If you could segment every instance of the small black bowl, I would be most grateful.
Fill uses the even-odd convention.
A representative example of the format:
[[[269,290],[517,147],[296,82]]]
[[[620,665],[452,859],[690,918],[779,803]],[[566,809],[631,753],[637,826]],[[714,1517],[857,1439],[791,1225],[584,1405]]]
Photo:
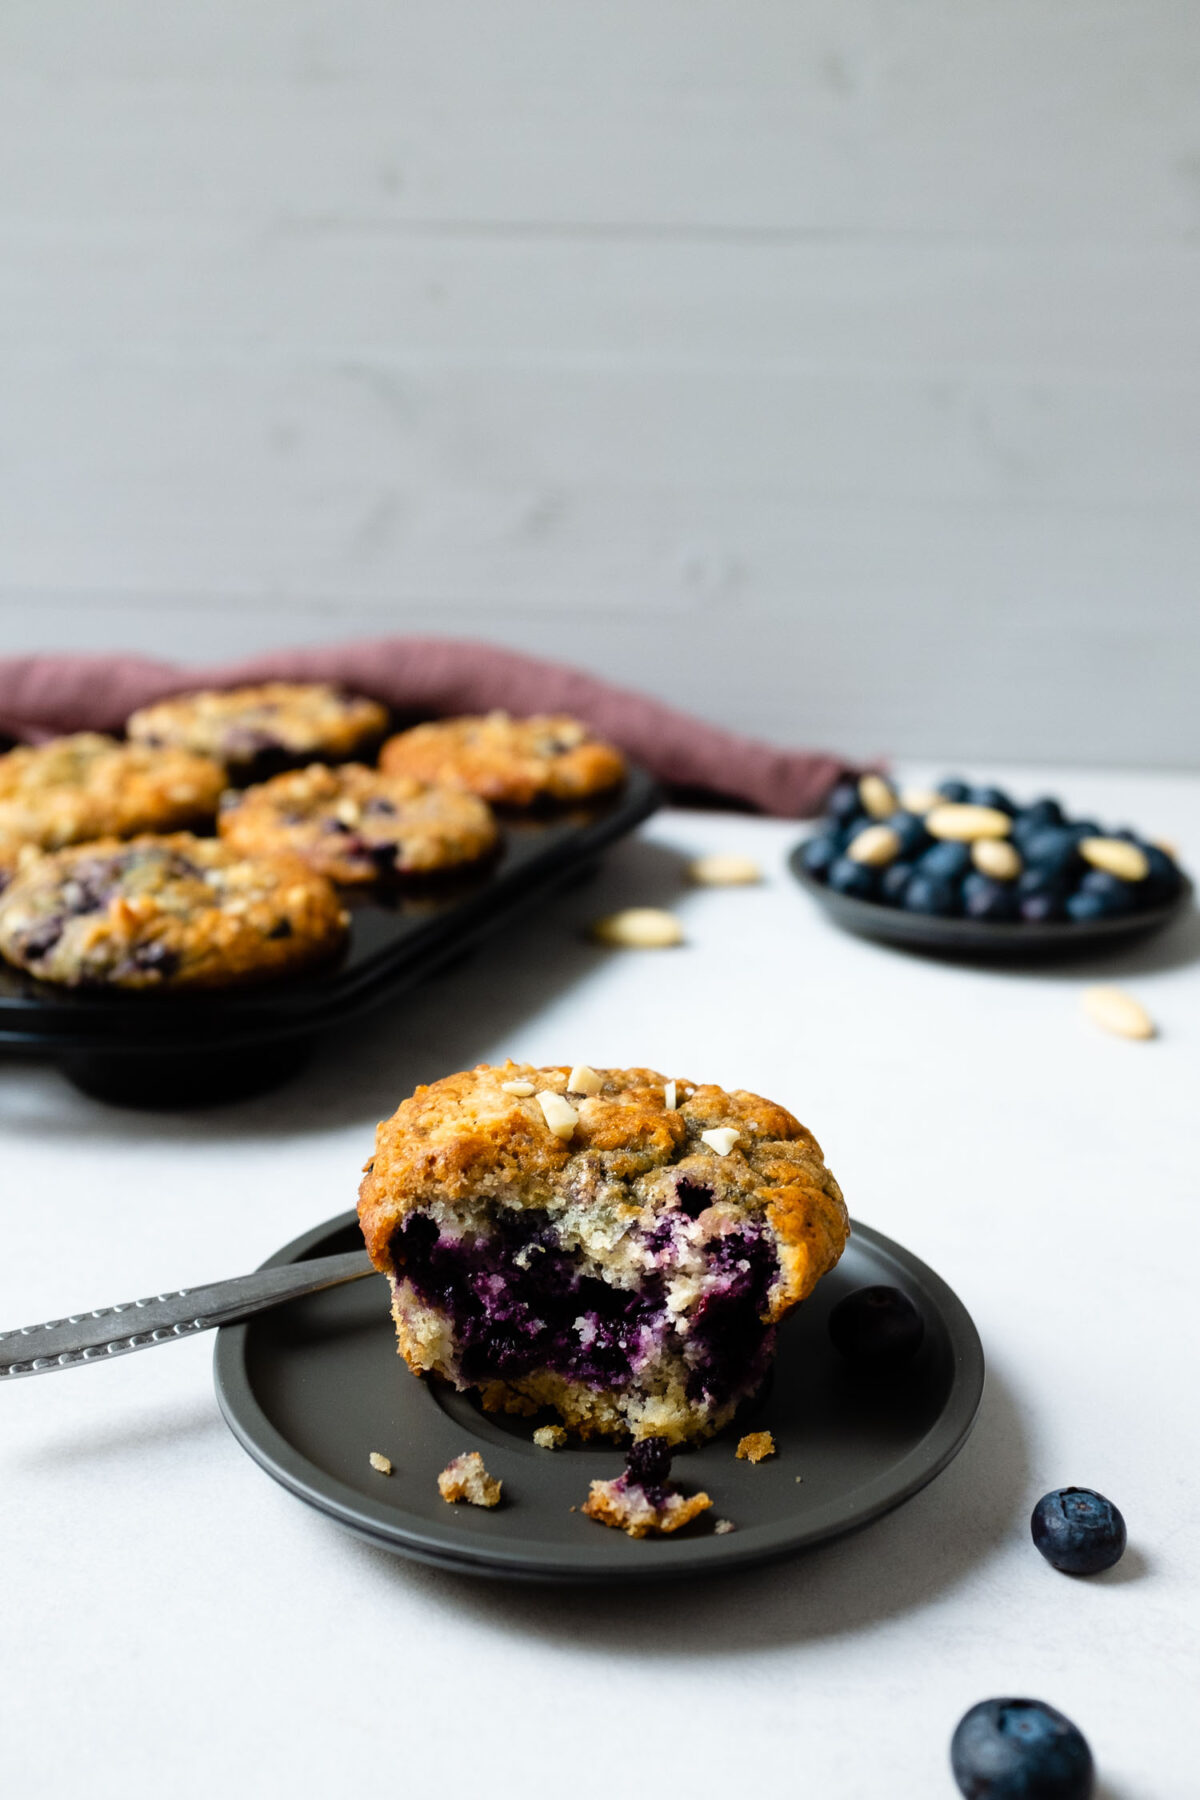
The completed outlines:
[[[1095,920],[1036,923],[1028,922],[997,922],[921,914],[835,892],[811,876],[801,861],[803,843],[789,854],[788,865],[797,882],[844,929],[875,940],[910,949],[948,956],[1012,960],[1069,958],[1148,936],[1164,929],[1193,907],[1193,886],[1185,875],[1178,893],[1164,905]]]

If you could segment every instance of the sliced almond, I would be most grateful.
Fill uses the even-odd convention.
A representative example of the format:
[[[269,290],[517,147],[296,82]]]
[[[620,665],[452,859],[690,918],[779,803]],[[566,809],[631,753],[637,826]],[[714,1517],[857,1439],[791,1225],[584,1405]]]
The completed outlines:
[[[601,1092],[604,1084],[602,1078],[592,1069],[585,1065],[576,1065],[570,1072],[567,1084],[568,1092],[590,1096]]]
[[[941,840],[972,842],[980,838],[1001,839],[1010,835],[1012,822],[1011,817],[1000,809],[967,804],[943,803],[929,812],[925,819],[925,826],[931,835]]]
[[[898,833],[890,826],[884,823],[878,823],[866,827],[855,836],[846,853],[850,860],[872,867],[883,866],[893,861],[900,851],[901,841]]]
[[[523,1098],[533,1096],[536,1091],[535,1084],[525,1080],[518,1079],[499,1084],[502,1091],[514,1096]]]
[[[880,776],[872,773],[863,776],[858,783],[859,798],[866,812],[873,818],[885,819],[898,809],[897,796],[889,783]]]
[[[666,1111],[674,1111],[677,1107],[677,1096],[676,1083],[673,1079],[664,1084],[664,1107]]]
[[[732,1127],[720,1127],[707,1130],[700,1134],[700,1139],[722,1157],[729,1155],[740,1138],[740,1133]]]
[[[614,946],[646,949],[672,947],[683,942],[684,934],[678,919],[669,912],[659,908],[635,907],[624,909],[596,920],[591,927],[591,933],[600,942]]]
[[[940,795],[935,789],[918,786],[911,786],[900,789],[900,803],[903,810],[918,816],[923,816],[934,808],[944,804],[944,796]]]
[[[1082,997],[1085,1009],[1092,1020],[1104,1030],[1130,1039],[1145,1040],[1156,1036],[1156,1027],[1141,1004],[1121,989],[1109,986],[1095,986],[1085,989]]]
[[[1137,846],[1121,839],[1098,837],[1081,839],[1078,846],[1080,853],[1089,864],[1126,882],[1140,882],[1149,874],[1149,863],[1143,851]]]
[[[730,853],[715,853],[695,859],[689,866],[690,879],[696,884],[717,886],[728,885],[750,885],[758,883],[763,879],[760,865],[751,858]]]
[[[547,1125],[553,1134],[565,1141],[571,1138],[578,1124],[579,1113],[562,1097],[549,1089],[538,1093],[537,1098]]]
[[[977,870],[993,879],[1006,882],[1016,879],[1022,871],[1022,860],[1015,846],[1007,840],[992,838],[979,838],[972,844],[972,861]]]

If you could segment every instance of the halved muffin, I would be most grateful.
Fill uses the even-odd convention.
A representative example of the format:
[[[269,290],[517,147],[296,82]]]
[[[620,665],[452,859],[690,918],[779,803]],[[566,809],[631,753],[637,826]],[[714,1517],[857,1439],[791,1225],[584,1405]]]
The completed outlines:
[[[776,1325],[840,1257],[850,1230],[842,1195],[811,1134],[786,1110],[753,1094],[665,1078],[647,1069],[536,1068],[511,1063],[459,1073],[420,1088],[378,1127],[376,1152],[360,1189],[359,1215],[371,1259],[390,1278],[399,1349],[411,1368],[477,1391],[485,1409],[530,1414],[549,1408],[581,1436],[662,1436],[672,1443],[705,1437],[721,1427],[761,1382],[771,1362]]]

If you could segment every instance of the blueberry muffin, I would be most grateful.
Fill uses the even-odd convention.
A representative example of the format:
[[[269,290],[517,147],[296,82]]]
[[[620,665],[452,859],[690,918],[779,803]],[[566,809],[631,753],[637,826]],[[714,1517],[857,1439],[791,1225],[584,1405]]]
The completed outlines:
[[[594,736],[584,724],[568,715],[536,715],[519,719],[499,710],[484,716],[461,717],[423,724],[389,739],[380,756],[381,769],[467,790],[496,805],[524,808],[539,803],[571,803],[613,788],[623,780],[627,769],[621,752]]]
[[[103,986],[139,990],[215,989],[246,985],[296,972],[331,957],[344,942],[347,921],[331,884],[296,857],[247,857],[217,840],[178,834],[121,841],[110,839],[49,853],[26,852],[21,867],[0,899],[0,952],[10,962],[40,978],[73,987]]]
[[[763,1379],[772,1358],[776,1325],[839,1259],[849,1232],[843,1197],[811,1134],[786,1110],[751,1093],[666,1079],[647,1069],[534,1068],[511,1063],[452,1075],[419,1089],[378,1127],[376,1152],[360,1189],[359,1214],[368,1251],[391,1283],[399,1350],[414,1372],[431,1372],[478,1394],[485,1409],[530,1414],[547,1408],[582,1436],[661,1436],[673,1443],[703,1438],[720,1428]]]
[[[129,739],[144,744],[177,746],[216,758],[237,780],[259,778],[318,759],[339,762],[372,753],[388,727],[388,711],[374,700],[348,695],[330,684],[269,683],[227,690],[205,690],[176,696],[135,711],[126,723]]]
[[[242,791],[229,790],[224,797],[219,820],[220,837],[243,853],[290,851],[338,884],[353,885],[406,876],[437,874],[477,861],[495,849],[499,837],[489,806],[476,796],[351,764],[336,768],[317,763]]]
[[[121,743],[100,733],[78,733],[35,747],[20,747],[0,756],[0,886],[11,874],[25,845],[49,850],[100,837],[128,837],[145,831],[169,830],[206,823],[214,816],[225,780],[219,764],[181,749],[158,749]]]

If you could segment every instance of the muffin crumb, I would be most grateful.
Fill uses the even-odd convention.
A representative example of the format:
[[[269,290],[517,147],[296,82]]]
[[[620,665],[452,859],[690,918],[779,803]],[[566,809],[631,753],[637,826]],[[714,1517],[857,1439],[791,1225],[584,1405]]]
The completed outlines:
[[[464,1501],[470,1504],[488,1508],[495,1507],[500,1501],[502,1484],[487,1473],[481,1454],[477,1451],[469,1451],[453,1459],[438,1476],[438,1488],[443,1499],[450,1503]]]
[[[393,1465],[390,1459],[384,1454],[373,1450],[369,1455],[370,1465],[375,1471],[389,1477],[393,1472]]]
[[[736,1457],[755,1464],[775,1454],[776,1448],[772,1433],[768,1431],[760,1431],[744,1435],[737,1445]]]
[[[548,1424],[535,1430],[533,1434],[533,1442],[540,1447],[552,1450],[558,1449],[566,1444],[568,1435],[563,1426],[555,1424]]]
[[[723,1518],[717,1520],[714,1524],[714,1535],[724,1535],[732,1532],[737,1529],[736,1525],[733,1521]]]

